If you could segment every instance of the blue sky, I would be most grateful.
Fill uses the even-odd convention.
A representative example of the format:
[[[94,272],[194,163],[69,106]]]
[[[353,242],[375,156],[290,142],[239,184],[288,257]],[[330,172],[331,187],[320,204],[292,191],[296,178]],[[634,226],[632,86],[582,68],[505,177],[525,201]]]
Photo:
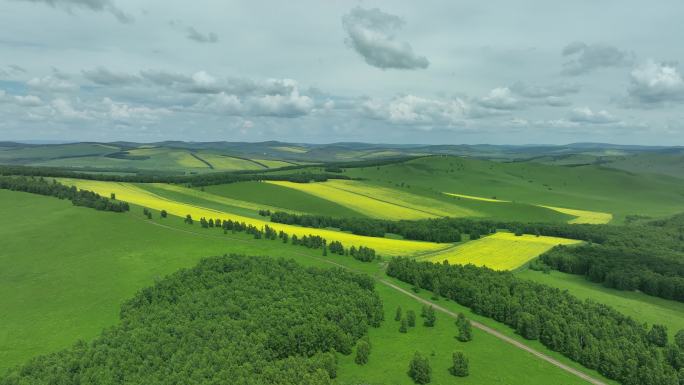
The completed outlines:
[[[205,1],[184,2],[109,0],[6,0],[0,4],[0,140],[134,140],[252,141],[275,140],[318,143],[340,141],[408,143],[486,143],[505,144],[595,142],[684,145],[684,83],[680,61],[684,56],[681,16],[684,3],[666,0],[655,2],[592,0],[565,2],[523,1],[359,1],[355,2]]]

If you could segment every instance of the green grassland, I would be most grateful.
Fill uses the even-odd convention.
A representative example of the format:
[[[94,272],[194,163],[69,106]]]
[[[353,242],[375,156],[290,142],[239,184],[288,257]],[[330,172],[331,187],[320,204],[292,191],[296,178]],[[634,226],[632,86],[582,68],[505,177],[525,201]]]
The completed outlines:
[[[634,174],[623,171],[596,166],[560,167],[534,163],[505,163],[455,157],[433,156],[383,166],[346,169],[346,174],[353,177],[365,178],[370,183],[390,185],[401,182],[409,186],[414,193],[418,188],[440,193],[447,192],[501,199],[515,202],[612,213],[616,223],[623,221],[626,215],[637,214],[661,217],[684,210],[684,180],[672,177],[648,174]],[[477,202],[484,205],[491,202]]]
[[[7,367],[21,363],[33,355],[55,351],[70,345],[79,339],[91,339],[102,329],[116,322],[119,304],[143,287],[180,268],[193,265],[200,257],[229,253],[290,257],[306,265],[330,266],[334,263],[378,276],[384,276],[379,264],[358,262],[348,257],[336,256],[322,257],[319,250],[311,250],[297,246],[285,246],[279,241],[257,240],[242,234],[223,234],[217,230],[207,230],[183,224],[180,217],[161,219],[156,211],[153,220],[144,219],[141,208],[134,205],[131,212],[119,214],[72,206],[71,202],[23,193],[0,190],[0,216],[13,219],[0,223],[0,232],[6,240],[0,250],[0,292],[5,293],[0,299],[0,373]],[[430,329],[418,326],[406,335],[399,334],[395,322],[388,316],[382,327],[371,332],[372,351],[369,366],[357,367],[352,357],[341,357],[338,384],[358,383],[360,379],[373,384],[385,383],[410,384],[405,372],[413,351],[420,350],[431,357],[436,383],[445,383],[452,379],[446,371],[452,350],[464,350],[471,360],[472,376],[462,381],[473,384],[526,384],[530,383],[579,384],[583,382],[539,359],[490,336],[475,331],[475,340],[467,344],[456,342],[454,322],[439,314],[436,328]],[[380,291],[388,313],[398,304],[419,311],[420,303],[382,285]],[[512,336],[511,330],[490,320],[483,321]],[[454,303],[441,302],[456,312],[464,310]],[[536,348],[555,357],[559,355],[530,342]],[[561,357],[562,362],[574,365]]]
[[[637,320],[651,324],[662,324],[667,326],[671,338],[679,330],[684,329],[684,303],[673,301],[651,296],[638,292],[623,291],[607,288],[599,284],[587,281],[584,276],[568,274],[553,270],[550,274],[544,274],[538,271],[524,270],[517,273],[520,277],[528,279],[564,290],[568,290],[572,294],[583,299],[591,299],[597,302],[609,305],[621,312]]]

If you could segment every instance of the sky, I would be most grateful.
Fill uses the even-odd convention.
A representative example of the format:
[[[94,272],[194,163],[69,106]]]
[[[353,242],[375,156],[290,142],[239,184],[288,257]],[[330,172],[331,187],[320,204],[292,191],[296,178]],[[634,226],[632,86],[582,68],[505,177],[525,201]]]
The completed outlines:
[[[139,141],[183,140],[190,141],[280,141],[318,143],[349,141],[381,143],[465,144],[559,144],[582,142],[658,145],[684,145],[683,22],[684,4],[681,0],[637,1],[628,0],[520,1],[285,1],[39,0],[0,0],[0,140]]]

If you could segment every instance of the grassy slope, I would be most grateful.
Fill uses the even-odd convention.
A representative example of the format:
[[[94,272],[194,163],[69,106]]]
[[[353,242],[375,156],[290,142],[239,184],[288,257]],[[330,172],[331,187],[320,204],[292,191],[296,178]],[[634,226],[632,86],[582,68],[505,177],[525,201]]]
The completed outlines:
[[[678,330],[684,329],[684,303],[662,299],[637,292],[621,291],[604,287],[598,284],[587,281],[583,276],[568,274],[552,270],[551,274],[544,274],[540,272],[529,270],[525,270],[517,273],[521,277],[562,289],[566,289],[572,294],[581,298],[590,298],[598,302],[610,305],[621,312],[643,322],[651,324],[656,323],[666,325],[671,338]]]
[[[140,208],[134,207],[134,212],[122,214],[99,212],[86,208],[79,208],[53,198],[0,190],[0,216],[18,219],[0,224],[0,232],[10,240],[0,251],[0,291],[9,295],[0,296],[0,361],[0,373],[9,366],[21,363],[32,355],[50,352],[69,346],[79,338],[91,339],[103,328],[116,322],[119,304],[142,287],[149,285],[155,280],[180,268],[193,265],[200,257],[231,252],[290,257],[306,265],[330,266],[319,257],[319,252],[293,246],[284,246],[277,241],[255,240],[239,234],[225,236],[219,232],[182,224],[180,218],[159,219],[156,212],[153,221],[141,219]],[[437,327],[433,329],[418,327],[402,337],[397,331],[397,326],[390,315],[382,327],[371,332],[372,351],[370,365],[363,367],[355,366],[352,356],[340,357],[339,384],[349,384],[361,379],[373,384],[385,383],[410,384],[405,372],[409,360],[416,349],[428,354],[434,350],[436,355],[431,358],[435,375],[433,383],[443,383],[452,379],[445,372],[452,350],[463,349],[471,360],[472,375],[461,382],[473,384],[583,384],[583,382],[532,356],[477,331],[473,342],[461,344],[452,339],[455,329],[451,321],[439,314]],[[389,315],[397,304],[419,310],[419,304],[408,297],[377,284]],[[347,257],[329,256],[329,260],[373,274],[379,274],[378,265],[361,263]],[[484,321],[512,336],[511,330],[492,321]],[[455,303],[441,301],[452,310],[465,311]],[[534,347],[555,357],[559,356],[530,341]],[[154,226],[159,222],[170,228]],[[38,237],[42,242],[28,242]]]
[[[364,217],[363,213],[354,211],[334,202],[320,198],[295,190],[272,184],[260,182],[242,182],[237,183],[209,186],[204,188],[206,192],[230,198],[279,207],[289,210],[301,212],[339,217]]]
[[[487,197],[491,197],[518,202],[614,213],[618,222],[629,214],[642,214],[654,216],[663,216],[684,210],[684,181],[675,178],[643,174],[635,175],[621,171],[593,166],[571,167],[556,167],[533,163],[501,163],[463,158],[442,156],[423,158],[407,162],[378,167],[370,167],[346,170],[347,175],[366,178],[375,183],[392,183],[403,182],[437,192],[448,192]]]
[[[662,174],[680,178],[684,178],[684,154],[677,152],[678,153],[662,154],[644,153],[626,157],[620,157],[606,165],[609,167],[615,168],[632,172]]]

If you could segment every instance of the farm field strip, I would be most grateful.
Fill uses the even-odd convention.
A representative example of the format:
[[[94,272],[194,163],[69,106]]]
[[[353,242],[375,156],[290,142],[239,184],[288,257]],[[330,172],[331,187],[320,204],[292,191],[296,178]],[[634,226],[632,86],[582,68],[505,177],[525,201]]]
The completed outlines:
[[[494,198],[488,198],[469,195],[463,194],[451,193],[445,192],[446,195],[456,197],[474,200],[488,202],[490,202],[509,203],[511,201],[506,200],[502,200]]]
[[[446,260],[454,264],[473,264],[479,266],[485,266],[497,270],[513,270],[523,265],[527,262],[557,245],[569,245],[581,243],[581,241],[555,237],[527,235],[516,236],[512,233],[503,232],[498,233],[484,237],[444,251],[426,255],[424,258],[429,261],[439,263]]]
[[[541,207],[547,208],[553,210],[566,214],[572,215],[578,217],[571,220],[567,223],[578,224],[607,224],[613,219],[613,215],[609,213],[565,208],[557,207],[553,206],[539,205]]]
[[[332,230],[307,228],[289,225],[280,224],[206,208],[185,203],[178,202],[161,197],[129,183],[107,182],[63,178],[59,178],[61,183],[75,186],[80,189],[90,190],[107,197],[112,193],[116,194],[117,199],[156,210],[165,210],[170,214],[180,217],[184,217],[189,214],[195,219],[202,217],[226,220],[229,219],[246,223],[258,227],[268,225],[278,231],[283,231],[292,235],[302,236],[314,234],[322,237],[329,241],[340,241],[346,246],[365,246],[373,248],[382,255],[412,255],[416,253],[428,251],[435,251],[449,247],[449,244],[440,244],[436,243],[361,236]]]
[[[476,211],[427,197],[418,195],[397,189],[378,186],[351,180],[331,180],[324,182],[335,188],[363,196],[369,198],[383,201],[401,206],[410,208],[428,213],[438,217],[458,217],[477,216],[479,215]]]
[[[331,180],[326,182],[305,184],[282,181],[266,181],[269,183],[298,190],[320,198],[328,200],[374,218],[385,219],[424,219],[445,216],[472,216],[477,214],[473,211],[449,205],[442,202],[391,189],[356,184],[351,181]]]
[[[264,209],[275,211],[285,211],[299,214],[303,214],[303,213],[283,208],[250,202],[221,196],[206,192],[202,192],[197,190],[180,186],[163,183],[151,183],[149,185],[159,189],[178,193],[218,203],[252,210],[256,211]],[[145,189],[145,184],[139,184],[138,187]]]
[[[297,190],[324,199],[334,202],[353,210],[364,214],[372,218],[385,219],[424,219],[434,217],[434,215],[413,209],[382,201],[339,189],[325,183],[310,183],[306,184],[283,181],[266,181],[269,183]]]
[[[569,220],[568,223],[575,224],[606,224],[613,220],[613,216],[611,213],[574,209],[545,205],[535,204],[536,206],[548,209],[576,217],[576,218]],[[444,194],[451,196],[468,199],[480,201],[507,203],[512,201],[487,198],[469,195],[445,192]]]

